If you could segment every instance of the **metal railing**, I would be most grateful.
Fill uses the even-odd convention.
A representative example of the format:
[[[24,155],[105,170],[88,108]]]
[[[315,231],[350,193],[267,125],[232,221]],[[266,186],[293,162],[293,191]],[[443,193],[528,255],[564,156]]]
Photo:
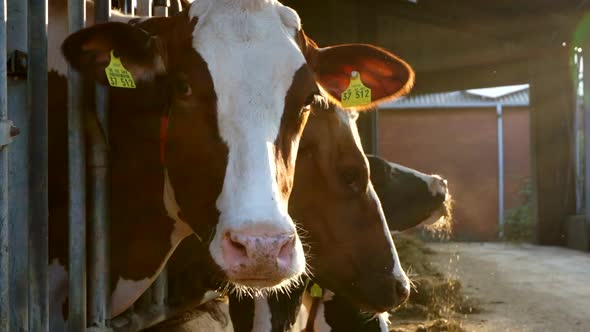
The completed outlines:
[[[0,0],[0,224],[0,332],[49,331],[48,238],[48,98],[47,22],[48,0]],[[167,279],[165,269],[151,288],[135,306],[123,315],[110,321],[109,248],[109,185],[107,88],[96,85],[94,105],[88,105],[81,76],[73,70],[68,70],[68,157],[69,191],[68,210],[69,240],[68,331],[135,331],[163,320],[172,312],[167,306]],[[131,0],[116,0],[124,13],[146,16],[153,13],[159,16],[178,13],[181,6],[179,0],[138,0],[135,12]],[[85,0],[68,0],[68,31],[72,33],[85,26]],[[94,0],[96,22],[106,22],[110,16],[111,0]],[[13,119],[20,130],[19,138],[11,139],[19,133],[9,120]]]

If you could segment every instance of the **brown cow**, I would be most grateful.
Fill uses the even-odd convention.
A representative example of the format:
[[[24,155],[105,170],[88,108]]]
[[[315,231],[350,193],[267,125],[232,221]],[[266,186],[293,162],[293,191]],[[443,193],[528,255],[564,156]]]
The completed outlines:
[[[105,69],[112,57],[118,58],[133,78],[138,89],[112,89],[110,137],[112,168],[112,314],[122,312],[151,283],[180,240],[194,232],[206,242],[211,257],[229,282],[246,287],[262,288],[288,284],[304,270],[303,249],[286,208],[292,184],[296,148],[311,105],[322,93],[336,102],[347,88],[353,70],[360,72],[364,84],[372,89],[372,102],[359,108],[365,108],[407,92],[413,82],[413,73],[407,64],[384,50],[368,45],[347,45],[319,48],[301,30],[299,18],[295,12],[275,1],[248,0],[230,1],[201,0],[174,18],[157,18],[142,20],[135,26],[119,23],[108,23],[87,28],[69,37],[63,45],[64,56],[72,66],[97,81],[107,83]],[[52,269],[59,276],[53,289],[59,291],[67,278],[64,242],[54,241],[53,246],[64,246],[50,250]],[[59,227],[58,214],[54,212],[52,224],[54,239],[65,234],[65,227]],[[65,169],[62,164],[52,169],[59,171]],[[402,271],[400,282],[406,280]]]

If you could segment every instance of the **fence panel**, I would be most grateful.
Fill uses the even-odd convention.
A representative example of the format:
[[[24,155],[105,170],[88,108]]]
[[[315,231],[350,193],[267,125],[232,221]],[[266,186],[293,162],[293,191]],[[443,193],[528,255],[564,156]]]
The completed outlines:
[[[28,0],[28,71],[27,75],[28,87],[28,107],[31,112],[30,181],[30,202],[31,212],[29,230],[29,318],[29,330],[37,332],[48,331],[48,292],[47,273],[48,259],[47,255],[48,249],[48,134],[47,108],[48,96],[47,89],[48,73],[47,62],[47,0]]]
[[[30,127],[31,113],[27,106],[26,58],[28,29],[27,25],[28,7],[27,1],[19,0],[7,0],[7,51],[9,56],[8,60],[8,111],[9,117],[19,129],[20,133],[11,144],[9,155],[9,212],[10,226],[9,230],[10,246],[10,331],[29,331],[28,324],[28,290],[29,286],[28,273],[28,225],[30,216],[29,189],[29,171],[30,167],[29,150]]]
[[[9,242],[8,189],[8,155],[9,133],[7,92],[6,43],[7,36],[6,25],[6,0],[0,0],[0,331],[8,331],[10,324],[10,309]]]
[[[68,69],[68,165],[69,187],[69,253],[68,330],[72,332],[83,331],[87,325],[87,312],[86,285],[87,281],[86,266],[86,176],[84,130],[83,83],[80,75],[75,70]],[[85,20],[85,0],[68,0],[68,32],[72,33],[83,28]]]

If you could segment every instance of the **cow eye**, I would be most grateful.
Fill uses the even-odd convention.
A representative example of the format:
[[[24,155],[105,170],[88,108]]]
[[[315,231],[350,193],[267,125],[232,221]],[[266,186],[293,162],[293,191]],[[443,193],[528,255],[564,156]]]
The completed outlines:
[[[192,89],[191,87],[186,81],[182,80],[177,80],[174,87],[177,94],[181,96],[187,97],[191,95],[192,93]]]

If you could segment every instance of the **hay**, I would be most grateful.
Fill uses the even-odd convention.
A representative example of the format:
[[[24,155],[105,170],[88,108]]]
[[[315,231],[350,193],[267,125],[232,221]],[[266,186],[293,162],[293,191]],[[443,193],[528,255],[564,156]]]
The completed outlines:
[[[414,285],[410,298],[405,304],[392,313],[392,320],[393,326],[399,325],[395,323],[411,320],[435,320],[415,331],[463,331],[455,317],[462,315],[481,312],[476,301],[469,299],[463,294],[461,282],[457,280],[445,277],[431,262],[431,256],[437,254],[423,244],[424,243],[416,238],[403,235],[397,235],[394,240],[402,263]],[[414,331],[415,325],[410,329],[404,329],[399,331]]]

